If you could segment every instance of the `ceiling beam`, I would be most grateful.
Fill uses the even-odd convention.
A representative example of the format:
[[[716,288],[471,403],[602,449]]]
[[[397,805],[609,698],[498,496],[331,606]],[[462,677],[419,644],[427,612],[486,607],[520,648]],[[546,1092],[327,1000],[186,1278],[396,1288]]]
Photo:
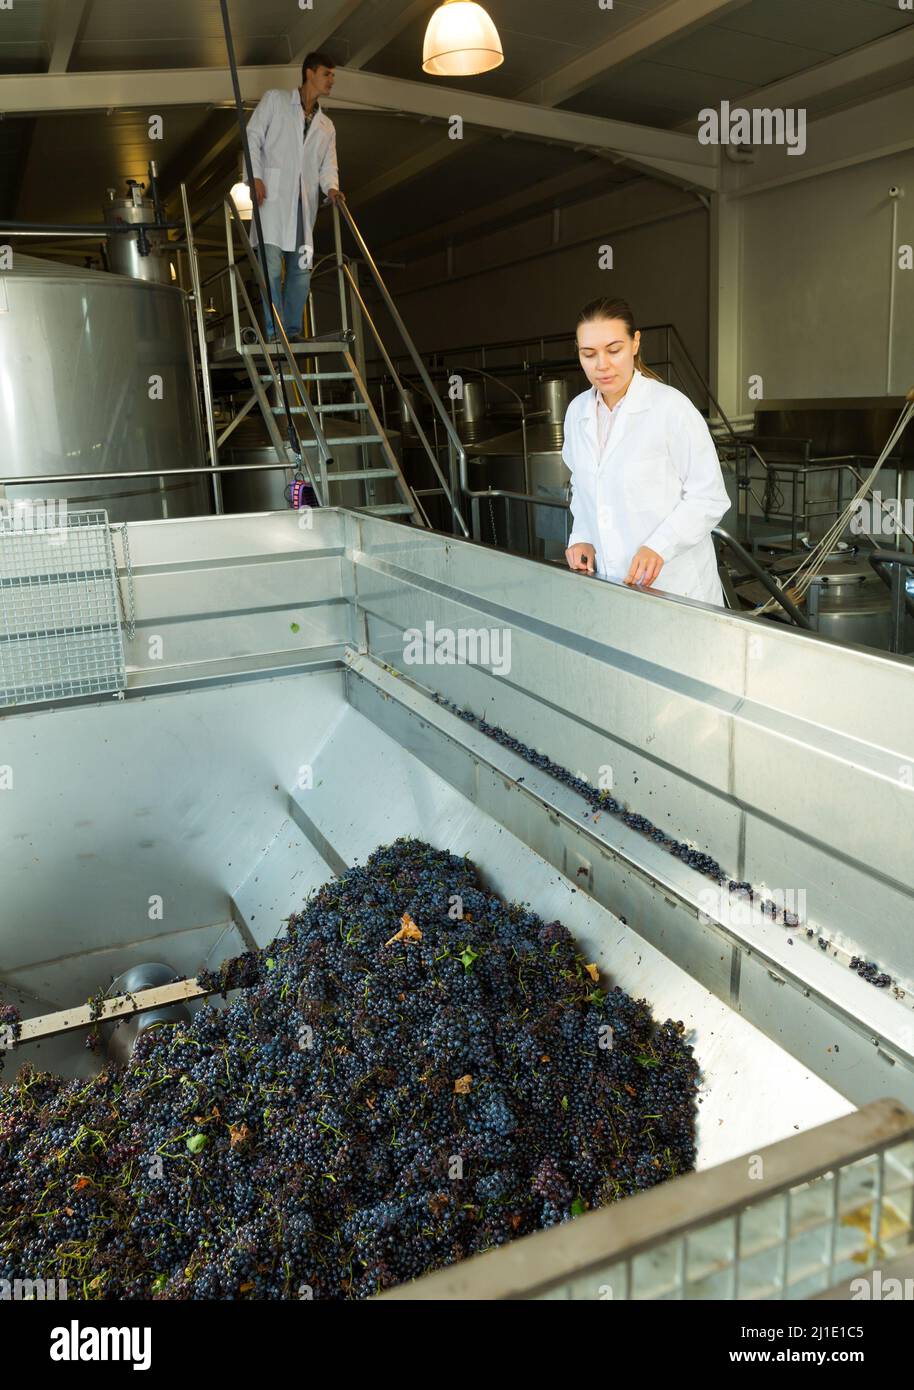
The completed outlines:
[[[876,75],[887,86],[892,84],[892,68],[914,62],[914,23],[909,23],[906,27],[861,47],[739,97],[737,105],[748,108],[761,107],[773,108],[801,106],[804,102],[837,93],[843,88]]]
[[[348,69],[361,69],[419,17],[424,13],[431,14],[431,0],[410,0],[386,23],[374,25],[370,36],[353,51],[345,65]]]
[[[696,136],[571,112],[545,109],[528,102],[513,101],[431,83],[409,81],[341,68],[330,107],[341,105],[363,110],[389,110],[448,121],[457,115],[469,126],[618,154],[633,166],[684,185],[711,190],[718,184],[718,150],[698,143]],[[223,101],[231,96],[229,75],[223,68],[4,76],[0,94],[7,114],[42,114],[52,111],[197,105]],[[246,67],[238,72],[243,97],[256,100],[270,87],[295,87],[299,75],[294,67]]]
[[[56,9],[56,19],[48,71],[51,74],[61,74],[67,72],[75,44],[88,8],[89,0],[59,0]]]
[[[547,107],[553,107],[585,90],[622,65],[644,57],[658,48],[683,37],[698,28],[718,20],[727,14],[748,4],[750,0],[672,0],[672,2],[615,32],[602,43],[567,63],[554,74],[535,83],[519,94],[520,99],[532,101]],[[608,22],[612,22],[614,12],[606,11]]]
[[[322,48],[341,25],[360,8],[362,0],[335,0],[334,4],[326,0],[322,1],[313,11],[308,11],[305,18],[292,28],[287,36],[290,48],[291,60],[300,70],[303,59],[309,51]]]

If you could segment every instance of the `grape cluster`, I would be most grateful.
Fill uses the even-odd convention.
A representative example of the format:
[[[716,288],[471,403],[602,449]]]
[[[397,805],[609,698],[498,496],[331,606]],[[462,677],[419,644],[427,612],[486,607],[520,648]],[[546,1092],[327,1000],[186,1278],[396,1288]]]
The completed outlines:
[[[491,723],[433,691],[432,699],[462,719],[475,725],[482,732],[581,795],[595,811],[608,813],[618,817],[626,825],[644,835],[695,870],[720,884],[727,884],[729,892],[759,902],[762,914],[790,929],[801,925],[796,914],[763,897],[750,882],[731,880],[712,856],[668,834],[654,825],[647,817],[629,810],[606,791],[596,789],[584,778],[577,776],[545,755],[534,750],[500,727]],[[856,956],[849,964],[861,977],[880,988],[892,983],[891,977],[880,971],[878,965],[861,961]],[[825,950],[828,942],[820,936],[818,945]],[[806,930],[807,937],[813,936],[812,931]]]
[[[874,962],[869,962],[862,958],[855,955],[851,958],[850,967],[864,979],[878,988],[887,988],[892,982],[891,977],[886,973],[880,971],[878,965]]]
[[[661,1182],[694,1166],[697,1066],[680,1021],[654,1022],[647,1004],[616,987],[604,991],[565,927],[487,891],[470,860],[403,838],[318,890],[265,950],[245,954],[204,980],[211,989],[237,990],[223,1009],[206,1004],[186,1023],[140,1033],[129,1065],[73,1082],[26,1067],[0,1094],[0,1277],[67,1278],[70,1295],[110,1299],[361,1298]]]

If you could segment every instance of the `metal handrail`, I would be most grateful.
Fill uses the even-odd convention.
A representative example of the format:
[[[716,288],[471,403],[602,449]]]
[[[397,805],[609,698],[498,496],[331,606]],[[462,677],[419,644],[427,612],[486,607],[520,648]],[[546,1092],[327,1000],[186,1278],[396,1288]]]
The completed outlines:
[[[403,401],[404,389],[379,331],[370,313],[348,264],[344,263],[342,268],[358,307],[391,374]],[[416,431],[437,476],[450,505],[455,520],[462,529],[465,536],[469,536],[469,531],[449,488],[439,465],[436,452],[431,446],[419,421],[414,419]]]
[[[254,256],[252,247],[238,210],[229,193],[224,199],[227,245],[230,265],[234,268],[231,284],[236,346],[240,356],[243,350],[235,284],[241,289],[259,347],[268,366],[274,386],[279,390],[279,381],[273,360],[260,329],[243,280],[234,258],[234,244],[232,236],[232,221],[240,233],[242,248],[247,257],[264,301],[271,304],[274,326],[278,334],[282,351],[305,410],[317,444],[321,476],[321,488],[317,487],[304,451],[299,456],[308,468],[309,479],[321,506],[325,505],[327,482],[327,466],[332,463],[332,456],[317,415],[312,404],[279,314],[274,306],[258,258]]]
[[[711,534],[730,548],[747,567],[756,579],[761,582],[771,596],[784,610],[796,625],[810,631],[814,631],[813,625],[789,598],[772,577],[767,573],[741,544],[724,529],[718,526],[712,529]],[[753,616],[750,611],[746,616]]]
[[[461,441],[435,391],[423,361],[345,200],[339,199],[332,204],[335,229],[335,237],[341,264],[342,254],[339,239],[339,213],[341,208],[350,230],[399,333],[423,382],[433,399],[433,403],[459,461],[461,489],[466,479],[466,454]],[[470,531],[448,489],[447,494],[464,535],[469,537]]]

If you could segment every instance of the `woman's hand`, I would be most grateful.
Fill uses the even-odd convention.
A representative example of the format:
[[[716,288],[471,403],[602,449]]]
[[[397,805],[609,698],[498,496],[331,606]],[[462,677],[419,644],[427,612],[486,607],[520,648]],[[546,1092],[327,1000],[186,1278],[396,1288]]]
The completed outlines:
[[[566,549],[565,554],[567,562],[571,570],[593,574],[595,569],[595,547],[588,543],[578,543]]]
[[[659,554],[647,546],[641,546],[634,555],[628,574],[624,580],[624,584],[651,587],[659,575],[665,561]]]

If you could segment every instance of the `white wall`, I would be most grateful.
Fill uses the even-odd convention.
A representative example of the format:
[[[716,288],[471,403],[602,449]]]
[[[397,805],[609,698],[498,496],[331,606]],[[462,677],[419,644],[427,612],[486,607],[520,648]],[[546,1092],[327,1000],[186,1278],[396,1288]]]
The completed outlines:
[[[740,267],[740,379],[743,387],[742,408],[752,408],[745,385],[750,374],[761,374],[767,400],[903,395],[914,383],[914,270],[896,270],[894,349],[894,371],[887,382],[887,356],[892,248],[892,203],[887,190],[894,183],[907,190],[898,203],[898,242],[914,244],[914,151],[908,151],[743,198]]]

